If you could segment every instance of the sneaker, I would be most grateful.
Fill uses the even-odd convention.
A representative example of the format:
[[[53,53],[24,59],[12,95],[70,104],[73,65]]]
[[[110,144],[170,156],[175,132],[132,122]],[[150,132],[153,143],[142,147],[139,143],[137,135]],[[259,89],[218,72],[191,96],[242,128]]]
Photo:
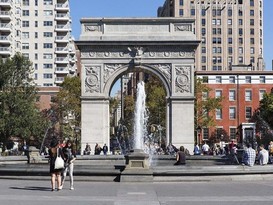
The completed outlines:
[[[62,190],[63,186],[62,184],[61,186],[57,189]]]
[[[74,190],[74,187],[72,186],[71,185],[70,190]]]

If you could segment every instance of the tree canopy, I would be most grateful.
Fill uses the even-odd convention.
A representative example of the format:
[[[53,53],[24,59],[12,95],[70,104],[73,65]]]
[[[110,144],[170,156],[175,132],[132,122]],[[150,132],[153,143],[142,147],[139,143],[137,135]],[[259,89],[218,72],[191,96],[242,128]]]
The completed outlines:
[[[31,62],[20,54],[18,53],[11,58],[5,59],[0,60],[0,131],[0,141],[6,144],[10,137],[19,137],[19,138],[27,141],[32,137],[36,137],[36,140],[41,140],[46,124],[47,123],[44,119],[41,112],[39,110],[36,105],[37,89],[31,76],[33,71]]]

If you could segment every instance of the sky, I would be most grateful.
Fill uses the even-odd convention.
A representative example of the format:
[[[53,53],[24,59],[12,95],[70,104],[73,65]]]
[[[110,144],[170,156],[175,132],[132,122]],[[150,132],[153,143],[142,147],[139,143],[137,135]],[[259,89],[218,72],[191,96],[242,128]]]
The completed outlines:
[[[164,4],[165,0],[70,0],[70,4],[72,21],[72,34],[77,41],[81,31],[80,23],[80,19],[86,17],[136,17],[156,17],[158,7]],[[273,37],[273,0],[264,0],[264,57],[266,66],[266,70],[272,70],[273,51],[273,47],[272,43]],[[113,90],[117,89],[118,84],[116,83]],[[112,97],[112,91],[111,94]]]

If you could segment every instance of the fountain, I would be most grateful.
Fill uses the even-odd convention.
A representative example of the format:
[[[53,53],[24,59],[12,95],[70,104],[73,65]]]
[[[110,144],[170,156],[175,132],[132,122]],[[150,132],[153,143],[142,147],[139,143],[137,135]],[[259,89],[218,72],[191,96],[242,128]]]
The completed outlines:
[[[152,177],[152,172],[149,168],[149,155],[143,151],[144,147],[144,138],[147,134],[147,121],[148,117],[145,104],[146,96],[145,91],[144,82],[139,82],[137,86],[137,97],[135,110],[134,125],[134,148],[129,154],[125,156],[126,162],[126,167],[121,176],[121,181],[152,181],[153,175]]]

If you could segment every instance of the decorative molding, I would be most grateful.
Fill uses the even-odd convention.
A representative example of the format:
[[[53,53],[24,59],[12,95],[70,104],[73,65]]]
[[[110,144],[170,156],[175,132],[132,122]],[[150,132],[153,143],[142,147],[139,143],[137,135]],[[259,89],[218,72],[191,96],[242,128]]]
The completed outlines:
[[[192,24],[174,24],[174,31],[177,32],[192,31]]]
[[[121,64],[105,64],[105,66],[103,72],[104,83],[106,83],[110,76],[112,74],[117,70],[123,67],[123,65]]]
[[[165,77],[170,84],[171,80],[171,64],[153,64],[155,65],[150,65],[153,67],[159,70]]]
[[[101,26],[97,24],[86,24],[84,25],[85,27],[84,31],[85,29],[85,32],[100,32],[101,30]]]
[[[175,75],[176,73],[175,82],[175,92],[180,93],[190,93],[191,91],[191,72],[191,66],[175,66]]]
[[[85,92],[88,93],[96,93],[100,92],[100,80],[101,66],[86,66],[85,69],[86,76],[85,81]]]

